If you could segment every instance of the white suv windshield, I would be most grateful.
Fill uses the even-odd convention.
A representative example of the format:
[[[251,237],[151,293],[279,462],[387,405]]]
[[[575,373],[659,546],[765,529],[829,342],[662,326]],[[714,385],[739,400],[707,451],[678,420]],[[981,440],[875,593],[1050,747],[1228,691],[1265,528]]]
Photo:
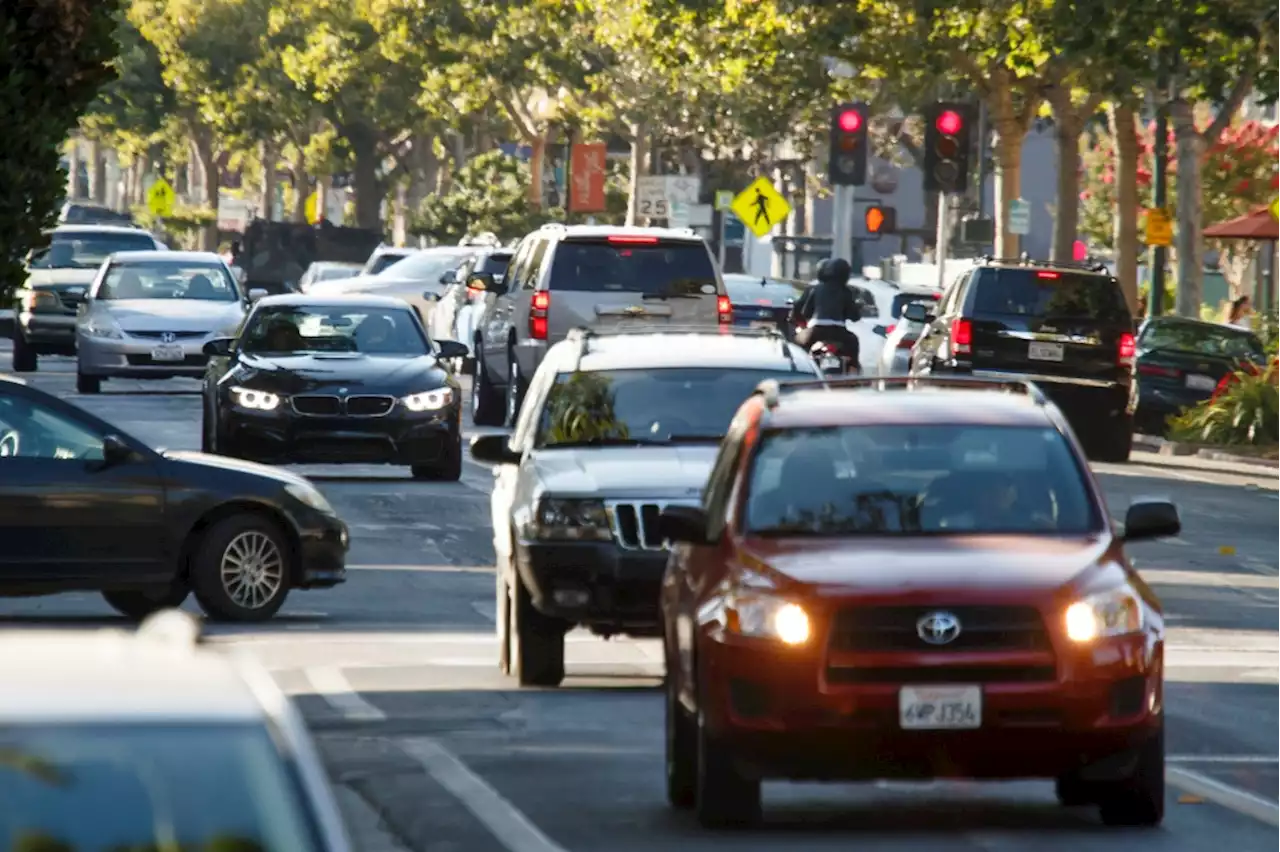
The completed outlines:
[[[33,257],[30,267],[34,269],[96,269],[112,253],[124,251],[149,251],[156,249],[156,243],[150,235],[141,231],[135,233],[107,231],[103,232],[80,232],[54,231],[50,246]]]

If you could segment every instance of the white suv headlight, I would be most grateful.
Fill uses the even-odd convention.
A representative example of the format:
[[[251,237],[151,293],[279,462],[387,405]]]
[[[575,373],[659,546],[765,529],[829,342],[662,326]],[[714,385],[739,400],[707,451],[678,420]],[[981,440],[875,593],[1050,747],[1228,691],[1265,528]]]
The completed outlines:
[[[745,636],[774,639],[788,645],[802,645],[809,641],[812,631],[810,619],[803,607],[791,601],[770,594],[754,591],[739,590],[731,593],[726,602],[726,627],[730,632]]]
[[[1086,643],[1101,638],[1125,635],[1143,630],[1145,608],[1142,600],[1130,586],[1125,585],[1109,590],[1089,595],[1070,605],[1065,611],[1064,622],[1068,638],[1075,642]]]
[[[113,318],[105,314],[95,314],[89,318],[84,327],[84,331],[88,336],[103,339],[123,339],[123,332]]]
[[[539,539],[610,541],[612,537],[606,510],[602,501],[589,499],[566,499],[546,498],[538,504],[536,520],[536,534]]]
[[[454,397],[452,388],[445,387],[440,389],[413,394],[403,397],[401,401],[409,411],[417,413],[443,409],[453,401]]]
[[[239,407],[251,410],[266,411],[272,411],[279,407],[282,399],[277,394],[241,387],[232,387],[230,391],[234,402]]]

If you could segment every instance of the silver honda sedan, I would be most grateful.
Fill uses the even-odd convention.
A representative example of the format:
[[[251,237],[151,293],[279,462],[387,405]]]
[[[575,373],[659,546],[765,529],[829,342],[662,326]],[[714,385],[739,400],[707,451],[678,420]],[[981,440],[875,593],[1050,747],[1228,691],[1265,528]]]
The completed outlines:
[[[206,252],[137,251],[115,253],[103,263],[77,316],[77,391],[84,394],[98,393],[104,378],[148,378],[203,377],[207,358],[202,345],[212,338],[235,336],[252,300],[266,294],[258,289],[245,294],[232,271],[218,255]]]

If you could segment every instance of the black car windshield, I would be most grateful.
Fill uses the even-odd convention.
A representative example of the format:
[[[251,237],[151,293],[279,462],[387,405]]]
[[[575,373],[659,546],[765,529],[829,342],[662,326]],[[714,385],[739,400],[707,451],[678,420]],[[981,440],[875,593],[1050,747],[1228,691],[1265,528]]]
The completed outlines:
[[[734,304],[752,303],[777,307],[785,307],[798,299],[803,291],[803,285],[790,283],[782,280],[742,275],[725,275],[724,280],[727,293]]]
[[[239,289],[227,268],[220,263],[171,260],[112,262],[95,295],[96,299],[109,301],[142,299],[191,300],[218,302],[234,302],[240,299]]]
[[[746,513],[748,530],[759,536],[1016,534],[1077,534],[1101,530],[1101,517],[1070,446],[1061,434],[1050,428],[955,425],[875,425],[782,430],[766,433],[754,461]]]
[[[496,282],[501,282],[504,278],[507,269],[512,258],[510,253],[485,255],[478,259],[474,271],[492,274]]]
[[[108,255],[116,252],[154,250],[157,244],[150,235],[141,231],[134,233],[107,231],[81,231],[71,232],[54,230],[49,246],[34,256],[30,264],[31,269],[93,269],[99,267]]]
[[[919,294],[901,293],[894,296],[891,309],[892,318],[900,319],[903,311],[908,305],[918,303],[924,305],[929,312],[935,312],[940,298],[940,294]]]
[[[264,726],[246,724],[166,725],[37,725],[0,727],[0,848],[7,850],[36,849],[97,850],[190,850],[233,849],[249,852],[304,852],[318,848],[314,825],[293,768],[285,763]]]
[[[687,241],[661,241],[655,237],[618,237],[587,241],[577,240],[563,242],[555,251],[549,287],[554,291],[594,291],[638,293],[659,296],[714,296],[718,292],[716,274],[709,252],[704,243]]]
[[[1227,326],[1172,320],[1160,320],[1149,323],[1144,329],[1139,342],[1140,348],[1145,349],[1236,359],[1265,360],[1264,349],[1259,339],[1252,333]]]
[[[360,307],[289,306],[261,307],[254,313],[242,335],[240,346],[242,352],[262,354],[284,354],[308,352],[342,352],[417,357],[429,354],[430,348],[409,309]]]
[[[541,413],[536,443],[538,447],[572,446],[596,443],[664,443],[681,440],[715,442],[722,438],[738,408],[762,380],[792,381],[813,376],[768,369],[670,368],[563,373],[558,375]]]
[[[1074,318],[1088,318],[1111,324],[1132,324],[1131,314],[1118,284],[1107,275],[1027,268],[1005,269],[987,268],[980,271],[974,310],[978,315]]]
[[[366,272],[367,275],[376,275],[391,266],[408,257],[410,255],[405,253],[388,252],[377,256],[377,258],[371,261]]]

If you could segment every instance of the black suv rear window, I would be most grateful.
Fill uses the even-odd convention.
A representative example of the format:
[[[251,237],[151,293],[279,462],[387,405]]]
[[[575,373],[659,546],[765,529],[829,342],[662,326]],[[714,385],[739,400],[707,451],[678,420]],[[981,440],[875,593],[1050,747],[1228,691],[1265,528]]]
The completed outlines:
[[[936,309],[941,294],[919,294],[901,293],[894,296],[892,306],[892,317],[896,319],[900,318],[905,307],[910,304],[917,303],[923,304],[931,311]]]
[[[552,266],[550,289],[554,291],[589,291],[628,292],[667,296],[712,295],[717,294],[716,275],[709,253],[704,244],[685,241],[644,241],[640,238],[607,238],[587,241],[565,241],[557,248]]]
[[[497,275],[505,273],[511,259],[512,255],[508,254],[491,254],[478,259],[475,267],[475,271],[480,272],[485,272]]]
[[[1126,302],[1117,283],[1105,275],[1056,270],[1019,268],[1015,269],[988,269],[979,270],[974,312],[979,315],[1014,315],[1018,316],[1091,318],[1110,323],[1131,323],[1132,319]]]

